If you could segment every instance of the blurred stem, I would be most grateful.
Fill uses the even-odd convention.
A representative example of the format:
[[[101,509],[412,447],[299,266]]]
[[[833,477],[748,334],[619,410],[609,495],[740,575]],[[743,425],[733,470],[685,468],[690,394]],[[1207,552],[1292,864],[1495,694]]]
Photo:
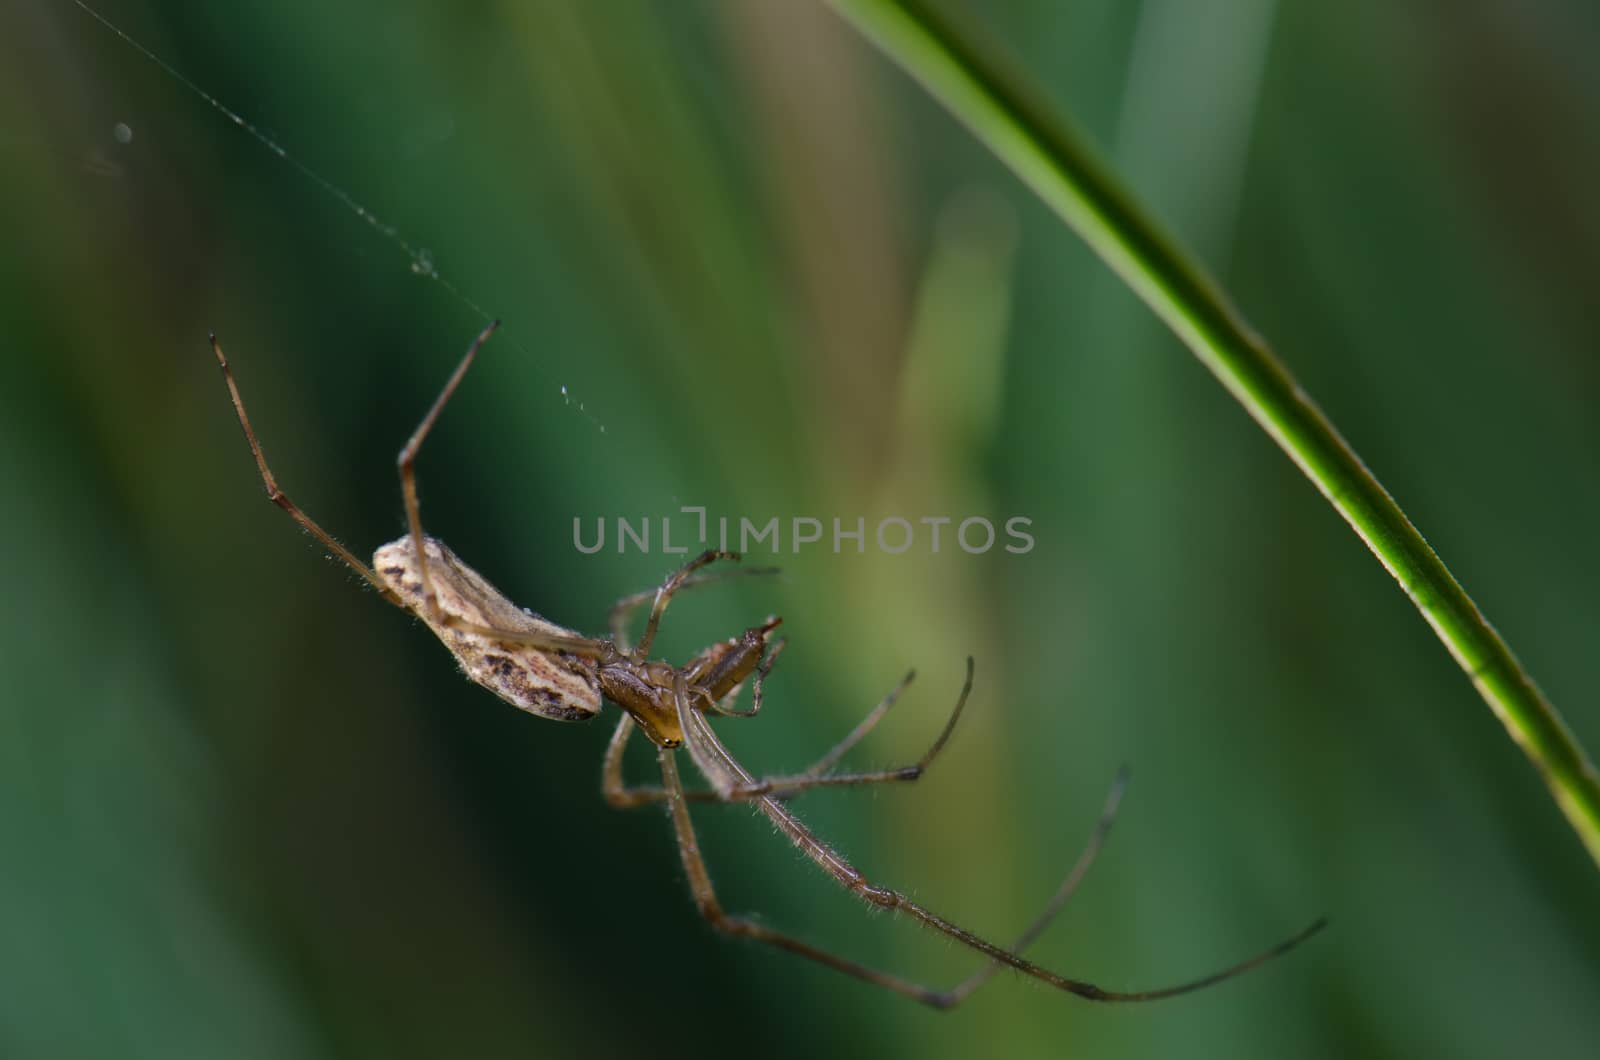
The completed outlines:
[[[1329,500],[1411,598],[1508,731],[1532,761],[1593,858],[1600,863],[1600,779],[1575,737],[1480,611],[1378,481],[1199,265],[1151,220],[1094,155],[1083,137],[1005,66],[971,27],[957,24],[927,0],[829,0],[842,14],[940,100],[1056,212],[1194,353]]]

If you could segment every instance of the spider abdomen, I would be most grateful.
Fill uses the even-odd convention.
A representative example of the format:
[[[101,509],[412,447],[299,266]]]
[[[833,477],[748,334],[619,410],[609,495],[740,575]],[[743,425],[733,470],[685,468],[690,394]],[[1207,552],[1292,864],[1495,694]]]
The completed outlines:
[[[412,539],[408,536],[377,548],[373,560],[374,571],[411,611],[423,620],[454,656],[467,677],[519,709],[553,720],[572,721],[587,720],[600,712],[601,696],[593,665],[581,658],[528,645],[495,640],[486,634],[449,624],[449,620],[516,633],[531,633],[574,638],[582,636],[517,606],[436,539],[424,537],[428,573],[438,610],[434,615],[427,606]]]

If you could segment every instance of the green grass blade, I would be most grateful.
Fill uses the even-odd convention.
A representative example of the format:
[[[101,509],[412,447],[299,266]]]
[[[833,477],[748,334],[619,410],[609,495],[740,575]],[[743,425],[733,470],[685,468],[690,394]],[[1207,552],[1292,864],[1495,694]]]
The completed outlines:
[[[1083,138],[1010,71],[968,26],[959,26],[925,0],[830,0],[833,6],[954,113],[1093,248],[1199,358],[1328,499],[1404,589],[1511,735],[1532,761],[1593,858],[1600,863],[1600,778],[1577,740],[1501,638],[1380,483],[1198,264],[1153,222],[1094,155]]]

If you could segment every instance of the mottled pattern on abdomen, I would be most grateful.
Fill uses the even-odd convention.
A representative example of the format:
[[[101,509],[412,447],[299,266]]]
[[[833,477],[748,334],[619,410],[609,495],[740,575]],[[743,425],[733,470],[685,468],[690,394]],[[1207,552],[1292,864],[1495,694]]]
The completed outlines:
[[[424,621],[454,655],[469,678],[520,709],[554,720],[585,720],[600,712],[601,698],[593,666],[581,658],[524,644],[498,641],[487,635],[446,625],[427,614],[413,541],[407,536],[376,549],[373,569],[416,615]],[[514,633],[569,637],[582,637],[514,604],[437,540],[424,537],[429,576],[440,613],[471,624]]]

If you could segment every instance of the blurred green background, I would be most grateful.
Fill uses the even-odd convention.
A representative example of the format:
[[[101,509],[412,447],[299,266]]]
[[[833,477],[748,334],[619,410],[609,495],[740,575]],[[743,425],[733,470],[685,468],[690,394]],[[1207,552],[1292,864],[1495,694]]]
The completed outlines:
[[[22,1057],[855,1056],[1588,1057],[1600,1031],[1600,878],[1530,768],[1385,572],[1216,384],[1007,172],[822,6],[776,0],[215,5],[102,0],[106,15],[325,179],[308,179],[69,2],[0,7],[0,473],[9,574],[0,615],[0,1055]],[[1591,2],[1043,1],[969,5],[1164,219],[1200,252],[1446,559],[1590,747],[1600,746],[1599,362],[1600,12]],[[573,549],[573,518],[666,516],[689,504],[735,518],[1030,517],[1032,552],[786,553],[783,579],[732,583],[675,604],[660,647],[674,659],[777,611],[792,636],[761,719],[719,726],[752,769],[795,770],[833,743],[912,665],[920,681],[853,762],[875,766],[913,759],[937,730],[973,652],[979,681],[965,726],[927,779],[908,788],[809,795],[796,806],[868,872],[970,927],[1004,939],[1031,917],[1075,856],[1119,763],[1135,775],[1109,848],[1036,957],[1106,987],[1156,987],[1237,960],[1326,913],[1333,928],[1293,956],[1217,989],[1150,1006],[1095,1007],[1006,975],[945,1016],[780,954],[712,935],[696,917],[661,813],[609,811],[596,790],[608,721],[562,727],[521,715],[466,682],[421,626],[381,603],[265,502],[204,337],[222,336],[274,468],[291,496],[362,555],[403,527],[392,457],[487,314],[506,320],[419,461],[427,525],[516,599],[565,624],[600,632],[611,599],[657,582],[673,556]],[[743,808],[710,807],[699,820],[725,904],[904,975],[946,985],[979,963],[907,922],[867,915]],[[397,229],[414,256],[339,201],[342,191]]]

